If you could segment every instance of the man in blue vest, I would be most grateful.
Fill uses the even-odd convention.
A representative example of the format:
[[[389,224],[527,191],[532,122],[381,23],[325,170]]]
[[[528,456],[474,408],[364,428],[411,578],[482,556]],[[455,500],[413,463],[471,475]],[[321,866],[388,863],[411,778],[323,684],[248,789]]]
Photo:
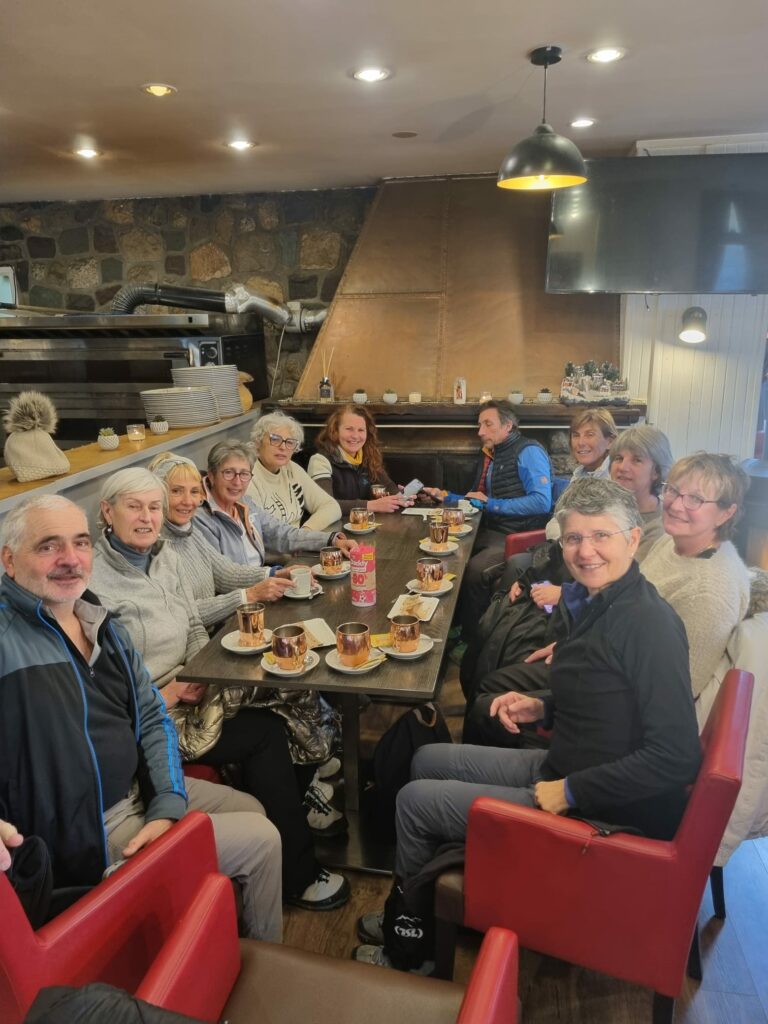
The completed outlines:
[[[463,640],[468,639],[477,623],[476,607],[487,606],[487,585],[483,577],[484,570],[504,560],[505,537],[510,533],[543,528],[550,517],[552,506],[552,472],[548,455],[540,443],[521,434],[515,412],[509,402],[491,400],[480,405],[478,433],[483,446],[472,487],[465,496],[426,487],[425,492],[442,502],[465,498],[482,511],[482,518],[473,554],[465,574],[459,611]]]

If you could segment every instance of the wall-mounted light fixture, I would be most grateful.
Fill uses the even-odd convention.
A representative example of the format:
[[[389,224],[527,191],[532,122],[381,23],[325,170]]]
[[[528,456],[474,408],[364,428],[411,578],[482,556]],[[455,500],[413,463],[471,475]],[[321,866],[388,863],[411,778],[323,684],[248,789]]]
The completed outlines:
[[[689,307],[684,312],[682,316],[682,325],[679,335],[680,340],[692,344],[700,343],[706,340],[707,336],[706,328],[707,322],[707,315],[705,310],[700,307]]]

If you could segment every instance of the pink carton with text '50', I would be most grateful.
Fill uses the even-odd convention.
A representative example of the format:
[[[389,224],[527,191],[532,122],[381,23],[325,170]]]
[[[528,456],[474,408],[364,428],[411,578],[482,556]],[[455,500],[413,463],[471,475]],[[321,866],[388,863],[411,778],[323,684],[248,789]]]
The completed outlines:
[[[351,556],[351,571],[350,575],[351,591],[351,601],[354,606],[365,607],[374,605],[376,601],[375,547],[371,544],[360,544]]]

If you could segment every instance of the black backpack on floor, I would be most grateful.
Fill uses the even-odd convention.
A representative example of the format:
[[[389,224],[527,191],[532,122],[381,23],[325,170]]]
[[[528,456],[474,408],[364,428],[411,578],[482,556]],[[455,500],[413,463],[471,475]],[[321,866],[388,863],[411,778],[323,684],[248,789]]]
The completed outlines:
[[[451,743],[452,739],[446,723],[438,707],[432,701],[410,709],[400,716],[380,738],[375,749],[373,762],[375,813],[377,826],[388,836],[394,836],[395,805],[398,792],[410,779],[410,767],[413,756],[420,747],[432,743]]]

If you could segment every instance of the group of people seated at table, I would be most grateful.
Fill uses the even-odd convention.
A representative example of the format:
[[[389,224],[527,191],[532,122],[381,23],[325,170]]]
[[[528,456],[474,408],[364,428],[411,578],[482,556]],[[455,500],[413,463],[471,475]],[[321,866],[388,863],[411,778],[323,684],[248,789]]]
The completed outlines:
[[[55,885],[96,885],[104,871],[137,853],[193,807],[212,815],[221,870],[242,883],[244,928],[249,936],[280,941],[283,901],[308,909],[335,910],[350,896],[348,880],[316,862],[313,838],[342,833],[347,820],[331,803],[339,714],[315,691],[205,686],[177,681],[184,667],[241,603],[278,601],[294,586],[285,558],[334,544],[349,556],[355,544],[338,526],[355,506],[393,514],[413,503],[386,472],[375,423],[365,406],[347,406],[331,413],[305,471],[293,458],[305,441],[300,423],[279,411],[258,418],[249,443],[228,439],[211,448],[204,472],[184,456],[163,452],[146,467],[120,470],[103,483],[97,529],[90,531],[83,509],[62,497],[43,494],[17,506],[2,523],[0,605],[0,870],[27,833],[41,836],[50,851]],[[477,428],[482,447],[472,485],[463,495],[426,486],[419,500],[436,506],[466,499],[482,513],[456,612],[467,646],[460,670],[467,707],[464,744],[432,744],[418,752],[397,802],[396,878],[386,906],[359,919],[357,960],[423,972],[431,957],[429,887],[420,883],[440,845],[463,841],[470,804],[479,794],[633,828],[658,839],[673,836],[700,761],[695,700],[710,680],[732,631],[748,610],[750,578],[730,539],[744,502],[748,479],[729,457],[699,453],[674,462],[667,437],[653,426],[636,426],[619,433],[606,409],[582,409],[571,422],[570,441],[576,471],[557,499],[549,456],[543,446],[521,433],[513,407],[495,400],[482,404]],[[507,534],[545,528],[547,539],[521,556],[503,557]],[[183,764],[217,768],[232,786],[183,775]]]

